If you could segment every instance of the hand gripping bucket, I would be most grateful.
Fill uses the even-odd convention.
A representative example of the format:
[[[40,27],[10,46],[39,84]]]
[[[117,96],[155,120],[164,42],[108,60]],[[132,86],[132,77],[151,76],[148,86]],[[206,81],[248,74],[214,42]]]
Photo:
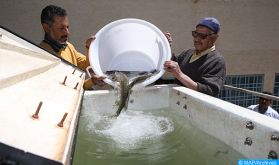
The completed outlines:
[[[152,71],[157,70],[158,72],[140,84],[142,86],[146,86],[154,82],[158,79],[164,74],[164,70],[163,65],[166,60],[170,60],[171,56],[171,50],[167,39],[163,33],[154,25],[146,21],[138,19],[122,19],[110,23],[105,26],[97,32],[95,41],[92,42],[89,49],[89,56],[90,64],[95,74],[100,75],[104,75],[108,71],[125,71],[148,72]],[[115,87],[115,82],[107,78],[103,81]]]

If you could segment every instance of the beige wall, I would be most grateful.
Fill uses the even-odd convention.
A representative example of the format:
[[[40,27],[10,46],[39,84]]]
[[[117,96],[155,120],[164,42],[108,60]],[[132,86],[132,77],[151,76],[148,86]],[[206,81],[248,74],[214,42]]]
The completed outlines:
[[[33,0],[24,1],[18,0],[1,0],[0,3],[1,8],[0,13],[0,22],[2,26],[6,27],[36,43],[40,41],[43,35],[40,23],[40,13],[42,8],[49,4],[54,4],[62,6],[68,11],[70,20],[70,29],[71,35],[70,40],[76,47],[79,51],[84,52],[83,43],[88,36],[95,33],[105,25],[112,21],[123,18],[139,18],[151,22],[163,31],[170,31],[173,35],[174,42],[173,49],[174,53],[179,53],[184,49],[192,47],[192,38],[190,32],[194,27],[199,19],[206,16],[213,16],[219,19],[222,25],[219,39],[217,45],[227,61],[227,71],[228,75],[248,74],[265,74],[265,85],[264,89],[272,91],[275,72],[279,73],[279,57],[278,53],[279,35],[279,0],[151,0],[82,0],[78,1],[74,0],[43,0],[45,1]]]

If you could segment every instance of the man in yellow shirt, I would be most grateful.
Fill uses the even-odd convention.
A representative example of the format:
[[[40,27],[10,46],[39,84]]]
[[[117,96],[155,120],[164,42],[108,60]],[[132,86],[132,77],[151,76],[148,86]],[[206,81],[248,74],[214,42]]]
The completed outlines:
[[[89,65],[88,50],[91,41],[95,39],[95,37],[91,37],[86,41],[85,46],[87,51],[86,56],[77,51],[72,44],[68,42],[69,32],[69,22],[66,10],[54,5],[49,5],[44,8],[41,13],[41,23],[45,33],[44,40],[40,44],[40,46],[53,54],[57,55],[57,56],[62,58],[81,69],[81,70],[85,71]],[[104,82],[102,81],[105,77],[101,76],[99,77],[95,75],[90,79],[85,80],[84,89],[90,89],[94,83],[100,85]]]

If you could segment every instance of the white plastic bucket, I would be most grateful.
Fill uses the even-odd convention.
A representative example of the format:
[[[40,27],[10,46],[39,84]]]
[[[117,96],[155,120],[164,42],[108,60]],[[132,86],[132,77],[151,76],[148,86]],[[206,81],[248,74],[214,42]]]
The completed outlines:
[[[165,61],[171,59],[171,50],[168,41],[165,36],[157,27],[150,23],[146,21],[138,19],[132,19],[123,19],[112,22],[103,27],[102,29],[97,32],[95,41],[92,42],[89,49],[89,56],[90,64],[95,74],[100,75],[104,75],[108,71],[138,71],[140,72],[157,70],[158,72],[151,77],[145,81],[141,83],[142,87],[148,85],[154,82],[161,77],[164,73],[163,65]],[[111,81],[108,77],[104,81],[109,84],[115,87],[115,82]]]

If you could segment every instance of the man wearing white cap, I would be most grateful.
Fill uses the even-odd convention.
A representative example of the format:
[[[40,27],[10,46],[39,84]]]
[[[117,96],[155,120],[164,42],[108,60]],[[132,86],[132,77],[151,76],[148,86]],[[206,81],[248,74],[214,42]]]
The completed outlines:
[[[196,26],[196,29],[192,33],[194,45],[195,49],[191,49],[183,51],[179,56],[173,56],[172,61],[166,61],[164,64],[165,69],[173,75],[176,79],[178,84],[182,85],[194,90],[216,97],[224,84],[225,80],[226,72],[226,66],[225,61],[222,55],[216,49],[214,44],[218,38],[218,34],[220,30],[220,25],[219,21],[215,18],[211,17],[207,17],[200,20]]]

